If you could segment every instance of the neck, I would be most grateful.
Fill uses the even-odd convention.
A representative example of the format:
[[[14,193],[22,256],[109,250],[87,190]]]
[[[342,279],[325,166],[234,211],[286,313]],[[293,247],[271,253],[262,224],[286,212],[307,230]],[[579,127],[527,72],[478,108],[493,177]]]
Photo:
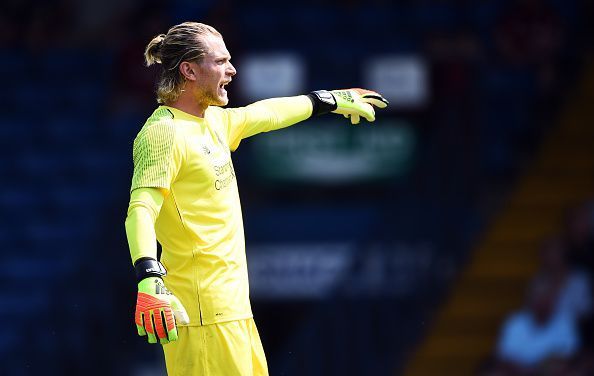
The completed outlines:
[[[198,117],[203,118],[205,111],[209,105],[204,102],[198,102],[193,98],[187,95],[181,95],[176,101],[166,104],[169,106]]]

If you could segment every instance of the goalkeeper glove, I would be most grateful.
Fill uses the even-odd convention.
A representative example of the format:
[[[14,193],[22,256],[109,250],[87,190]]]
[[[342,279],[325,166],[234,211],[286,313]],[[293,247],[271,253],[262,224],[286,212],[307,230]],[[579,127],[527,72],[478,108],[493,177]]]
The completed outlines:
[[[141,336],[148,335],[148,343],[157,343],[157,338],[162,345],[178,339],[176,321],[181,324],[189,324],[189,318],[182,304],[165,286],[161,277],[167,274],[162,264],[153,259],[147,258],[142,258],[135,263],[136,276],[139,281],[138,286],[138,293],[135,316],[135,321],[138,333]]]
[[[318,115],[330,112],[341,114],[350,119],[352,124],[358,124],[360,121],[360,117],[364,117],[367,121],[372,122],[375,120],[375,112],[373,106],[380,108],[386,108],[389,102],[378,93],[373,91],[357,88],[338,90],[329,91],[323,90],[311,92],[308,96],[312,101],[313,105],[312,115]]]

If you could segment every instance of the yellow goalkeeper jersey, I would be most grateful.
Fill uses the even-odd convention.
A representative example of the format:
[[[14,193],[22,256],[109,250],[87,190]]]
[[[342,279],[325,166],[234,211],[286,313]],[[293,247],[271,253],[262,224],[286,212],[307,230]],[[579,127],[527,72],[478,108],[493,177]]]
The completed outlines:
[[[242,139],[258,133],[284,127],[306,119],[311,115],[312,103],[306,96],[264,100],[242,108],[226,109],[210,106],[202,119],[168,106],[159,106],[145,123],[135,140],[133,149],[134,169],[131,190],[144,187],[162,188],[169,191],[155,223],[155,231],[162,248],[161,261],[169,272],[164,279],[169,290],[180,299],[190,318],[190,325],[204,325],[252,317],[250,302],[242,216],[237,182],[230,152],[235,150]]]

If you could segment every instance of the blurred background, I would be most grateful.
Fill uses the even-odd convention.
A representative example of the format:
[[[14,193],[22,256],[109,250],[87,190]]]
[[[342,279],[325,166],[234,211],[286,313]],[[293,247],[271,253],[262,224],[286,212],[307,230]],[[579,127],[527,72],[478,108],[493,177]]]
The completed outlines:
[[[593,4],[587,0],[329,1],[279,2],[93,0],[4,0],[0,6],[0,69],[2,76],[0,131],[0,277],[1,287],[0,375],[165,375],[161,349],[137,336],[133,322],[136,288],[124,231],[132,168],[131,150],[134,137],[155,106],[154,84],[159,69],[143,67],[143,50],[152,37],[178,22],[193,20],[211,24],[223,34],[238,73],[229,89],[230,107],[241,106],[262,98],[299,94],[318,89],[364,87],[381,92],[392,102],[373,125],[352,126],[341,117],[325,115],[285,130],[245,140],[234,156],[243,206],[253,310],[267,355],[271,375],[594,375],[591,280],[594,264],[594,71],[592,48]]]

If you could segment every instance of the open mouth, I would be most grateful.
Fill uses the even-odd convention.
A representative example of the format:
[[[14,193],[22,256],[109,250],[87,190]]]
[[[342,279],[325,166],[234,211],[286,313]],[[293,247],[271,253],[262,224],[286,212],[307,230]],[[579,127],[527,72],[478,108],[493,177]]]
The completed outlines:
[[[230,80],[225,82],[224,82],[219,85],[220,90],[221,89],[225,89],[225,86],[229,84],[232,81]]]

